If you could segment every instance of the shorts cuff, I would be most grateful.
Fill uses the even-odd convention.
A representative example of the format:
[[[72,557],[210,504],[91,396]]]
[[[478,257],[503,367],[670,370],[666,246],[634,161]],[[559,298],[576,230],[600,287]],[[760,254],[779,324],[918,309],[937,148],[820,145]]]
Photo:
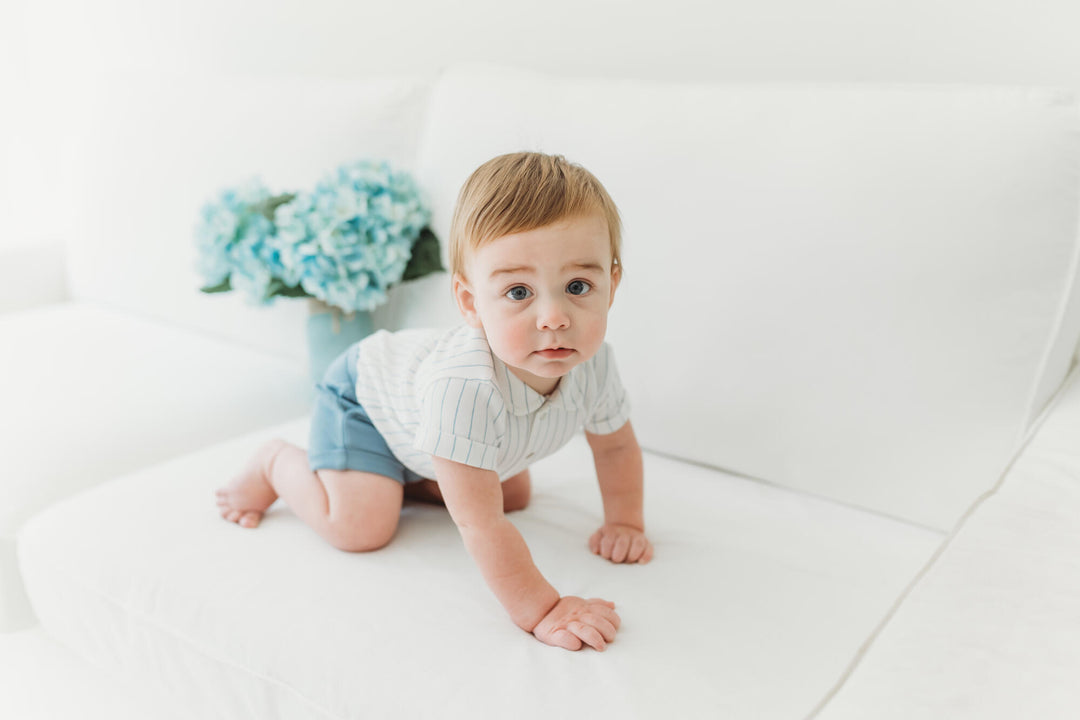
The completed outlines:
[[[308,461],[309,467],[313,472],[320,469],[343,470],[352,470],[377,474],[387,477],[401,484],[405,484],[400,465],[392,460],[382,455],[361,450],[344,450],[340,449],[320,453],[316,455],[309,455]]]

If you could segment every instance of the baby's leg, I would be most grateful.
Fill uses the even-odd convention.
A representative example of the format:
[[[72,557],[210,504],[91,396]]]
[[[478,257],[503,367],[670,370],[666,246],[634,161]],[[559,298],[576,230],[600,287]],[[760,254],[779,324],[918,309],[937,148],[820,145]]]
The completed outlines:
[[[504,512],[510,512],[524,509],[528,505],[531,495],[531,480],[529,470],[527,469],[501,483],[502,487],[504,503]]]
[[[504,502],[504,512],[510,512],[524,509],[529,503],[531,491],[531,482],[528,468],[520,473],[508,479],[501,484]],[[425,480],[407,484],[405,488],[405,495],[412,499],[440,505],[445,504],[436,481]]]
[[[262,499],[280,496],[296,515],[337,549],[355,552],[375,550],[387,544],[395,533],[400,515],[403,493],[402,484],[385,476],[350,470],[310,470],[306,452],[301,448],[282,441],[273,441],[262,448],[246,474],[239,477],[224,491],[226,504],[222,509],[223,516],[249,527],[257,525],[261,515],[273,500],[259,508],[259,503],[249,507],[227,504],[233,498],[262,494]],[[222,506],[223,491],[219,491],[219,506]],[[252,521],[243,522],[257,512]],[[250,488],[260,488],[259,492],[253,492]]]

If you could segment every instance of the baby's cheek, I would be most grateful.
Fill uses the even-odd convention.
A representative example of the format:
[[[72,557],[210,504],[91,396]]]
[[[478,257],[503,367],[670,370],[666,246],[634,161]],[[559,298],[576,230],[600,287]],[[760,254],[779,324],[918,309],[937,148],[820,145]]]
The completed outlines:
[[[537,349],[532,346],[536,331],[534,323],[522,320],[511,324],[507,329],[508,341],[517,354],[522,355],[526,355]]]
[[[499,355],[515,358],[532,351],[530,344],[532,334],[529,329],[528,323],[518,318],[498,318],[492,327],[487,329],[489,342]]]
[[[601,315],[599,316],[591,316],[582,323],[583,334],[591,350],[594,351],[598,350],[604,339],[607,324],[606,320],[606,316]]]

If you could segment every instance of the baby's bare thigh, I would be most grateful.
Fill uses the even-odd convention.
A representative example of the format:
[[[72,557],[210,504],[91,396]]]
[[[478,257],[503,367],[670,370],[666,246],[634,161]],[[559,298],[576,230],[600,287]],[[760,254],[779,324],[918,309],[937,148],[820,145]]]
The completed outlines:
[[[531,491],[531,483],[529,470],[527,469],[501,483],[504,501],[504,512],[511,512],[526,508],[529,502]],[[406,497],[423,502],[441,505],[445,504],[442,494],[436,481],[426,479],[421,481],[410,483],[405,486],[404,493]]]
[[[401,483],[382,475],[352,470],[340,470],[320,469],[317,474],[326,489],[327,499],[327,516],[331,532],[328,541],[343,550],[360,551],[376,549],[387,544],[395,533],[400,516],[404,491]]]
[[[433,504],[443,505],[444,501],[438,485],[434,480],[425,479],[418,481],[409,483],[404,486],[404,493],[405,497],[410,499]]]

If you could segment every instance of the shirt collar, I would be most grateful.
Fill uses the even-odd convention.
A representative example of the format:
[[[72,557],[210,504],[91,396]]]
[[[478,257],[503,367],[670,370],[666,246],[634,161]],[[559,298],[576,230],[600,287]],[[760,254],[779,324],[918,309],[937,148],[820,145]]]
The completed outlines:
[[[584,410],[585,402],[585,375],[588,371],[584,362],[575,367],[566,375],[562,377],[556,389],[547,399],[547,406],[569,410]]]
[[[506,365],[492,352],[494,379],[500,391],[509,412],[516,416],[522,416],[534,412],[544,405],[546,398],[531,388],[522,380],[512,373]]]
[[[582,385],[583,374],[586,370],[584,362],[572,369],[570,373],[562,377],[556,389],[547,397],[540,394],[511,372],[507,366],[493,353],[494,379],[504,398],[508,410],[515,416],[522,416],[535,412],[544,406],[569,410],[581,409],[584,405],[584,389]]]

